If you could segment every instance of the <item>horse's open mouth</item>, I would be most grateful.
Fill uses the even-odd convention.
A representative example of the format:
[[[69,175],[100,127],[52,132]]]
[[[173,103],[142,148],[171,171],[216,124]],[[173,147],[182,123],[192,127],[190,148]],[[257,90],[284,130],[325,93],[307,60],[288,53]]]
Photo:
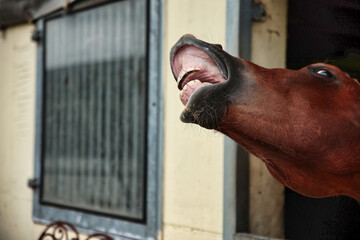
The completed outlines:
[[[172,54],[171,59],[171,65],[174,76],[177,80],[179,90],[181,90],[180,94],[180,98],[185,107],[189,101],[191,96],[200,88],[206,86],[225,82],[227,78],[227,72],[224,63],[213,54],[193,45],[186,45],[179,46]],[[210,49],[205,47],[206,50]]]

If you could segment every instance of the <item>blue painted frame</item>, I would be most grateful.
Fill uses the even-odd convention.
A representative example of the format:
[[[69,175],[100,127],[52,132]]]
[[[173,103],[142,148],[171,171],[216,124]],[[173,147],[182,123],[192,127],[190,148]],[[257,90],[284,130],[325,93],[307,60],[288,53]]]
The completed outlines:
[[[240,224],[246,222],[249,215],[242,211],[238,211],[238,206],[239,202],[237,198],[237,191],[239,191],[239,186],[237,186],[237,179],[238,161],[243,161],[243,165],[246,166],[246,162],[250,159],[239,159],[239,151],[242,151],[234,141],[225,136],[224,145],[224,180],[223,211],[223,239],[226,240],[234,239],[237,231],[239,218],[242,218],[246,221],[241,221]],[[232,55],[237,57],[241,57],[249,60],[251,56],[251,36],[252,32],[251,11],[251,6],[252,0],[227,0],[226,21],[226,51]],[[239,193],[246,199],[248,193],[244,192]],[[240,184],[248,186],[248,182],[245,181]],[[247,226],[239,226],[243,229],[247,229]],[[248,173],[248,169],[243,169],[243,171]],[[241,216],[237,216],[238,213]]]
[[[224,145],[224,179],[223,212],[223,240],[233,240],[236,233],[236,163],[237,147],[236,143],[229,138],[225,136]],[[239,30],[240,0],[227,0],[226,23],[226,51],[235,56],[239,56]]]
[[[162,64],[163,28],[164,4],[164,0],[148,0],[148,9],[149,13],[148,26],[148,105],[147,162],[147,184],[146,223],[137,223],[128,221],[69,209],[50,206],[40,205],[40,188],[34,188],[33,207],[33,222],[44,224],[49,224],[54,221],[58,220],[70,222],[82,232],[86,234],[90,234],[96,232],[105,232],[117,239],[158,239],[158,233],[161,229],[162,225],[162,163],[163,141],[163,110],[162,73],[161,68]],[[35,178],[40,180],[41,168],[42,110],[42,95],[44,75],[43,57],[44,51],[44,47],[40,40],[37,49],[37,61],[36,91],[35,136]],[[41,33],[44,29],[44,19],[39,19],[36,24],[37,30]]]

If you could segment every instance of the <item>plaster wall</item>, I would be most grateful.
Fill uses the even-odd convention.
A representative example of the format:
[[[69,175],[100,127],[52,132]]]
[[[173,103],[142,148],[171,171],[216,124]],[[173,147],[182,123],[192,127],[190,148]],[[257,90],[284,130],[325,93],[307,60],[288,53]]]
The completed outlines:
[[[223,202],[223,173],[224,137],[219,133],[203,129],[196,125],[180,123],[179,116],[184,107],[179,99],[179,92],[171,72],[169,60],[169,53],[172,46],[183,34],[190,33],[203,40],[224,45],[225,41],[226,21],[226,1],[208,0],[170,0],[165,1],[164,56],[163,76],[165,113],[164,132],[164,153],[163,222],[164,239],[168,240],[175,239],[222,239]]]
[[[39,235],[40,231],[44,226],[32,224],[32,191],[27,185],[27,180],[33,177],[34,161],[34,128],[35,124],[34,120],[35,100],[35,71],[36,45],[31,40],[32,25],[20,25],[8,29],[2,33],[0,40],[0,107],[1,111],[0,118],[0,216],[0,239],[36,239]]]

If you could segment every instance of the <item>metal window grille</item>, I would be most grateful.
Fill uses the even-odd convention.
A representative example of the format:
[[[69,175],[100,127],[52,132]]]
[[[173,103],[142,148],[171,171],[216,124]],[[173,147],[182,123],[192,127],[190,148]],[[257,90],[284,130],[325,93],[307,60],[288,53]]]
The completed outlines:
[[[146,102],[146,53],[146,0],[135,1],[119,1],[65,16],[51,19],[45,21],[45,40],[43,101],[42,168],[41,203],[52,204],[117,215],[139,220],[144,220],[146,196]]]

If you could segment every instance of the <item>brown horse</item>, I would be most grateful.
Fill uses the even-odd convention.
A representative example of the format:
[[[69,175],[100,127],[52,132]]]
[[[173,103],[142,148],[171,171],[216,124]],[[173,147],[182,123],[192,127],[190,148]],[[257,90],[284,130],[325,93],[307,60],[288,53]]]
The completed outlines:
[[[221,45],[205,43],[191,35],[184,35],[171,50],[170,59],[173,74],[177,81],[182,103],[186,106],[180,117],[183,122],[198,124],[202,127],[219,131],[227,135],[249,152],[263,160],[273,177],[286,186],[303,195],[316,198],[338,195],[347,195],[360,201],[360,84],[336,67],[322,63],[312,64],[299,70],[277,69],[269,69],[261,67],[243,59],[236,58],[223,51]]]

